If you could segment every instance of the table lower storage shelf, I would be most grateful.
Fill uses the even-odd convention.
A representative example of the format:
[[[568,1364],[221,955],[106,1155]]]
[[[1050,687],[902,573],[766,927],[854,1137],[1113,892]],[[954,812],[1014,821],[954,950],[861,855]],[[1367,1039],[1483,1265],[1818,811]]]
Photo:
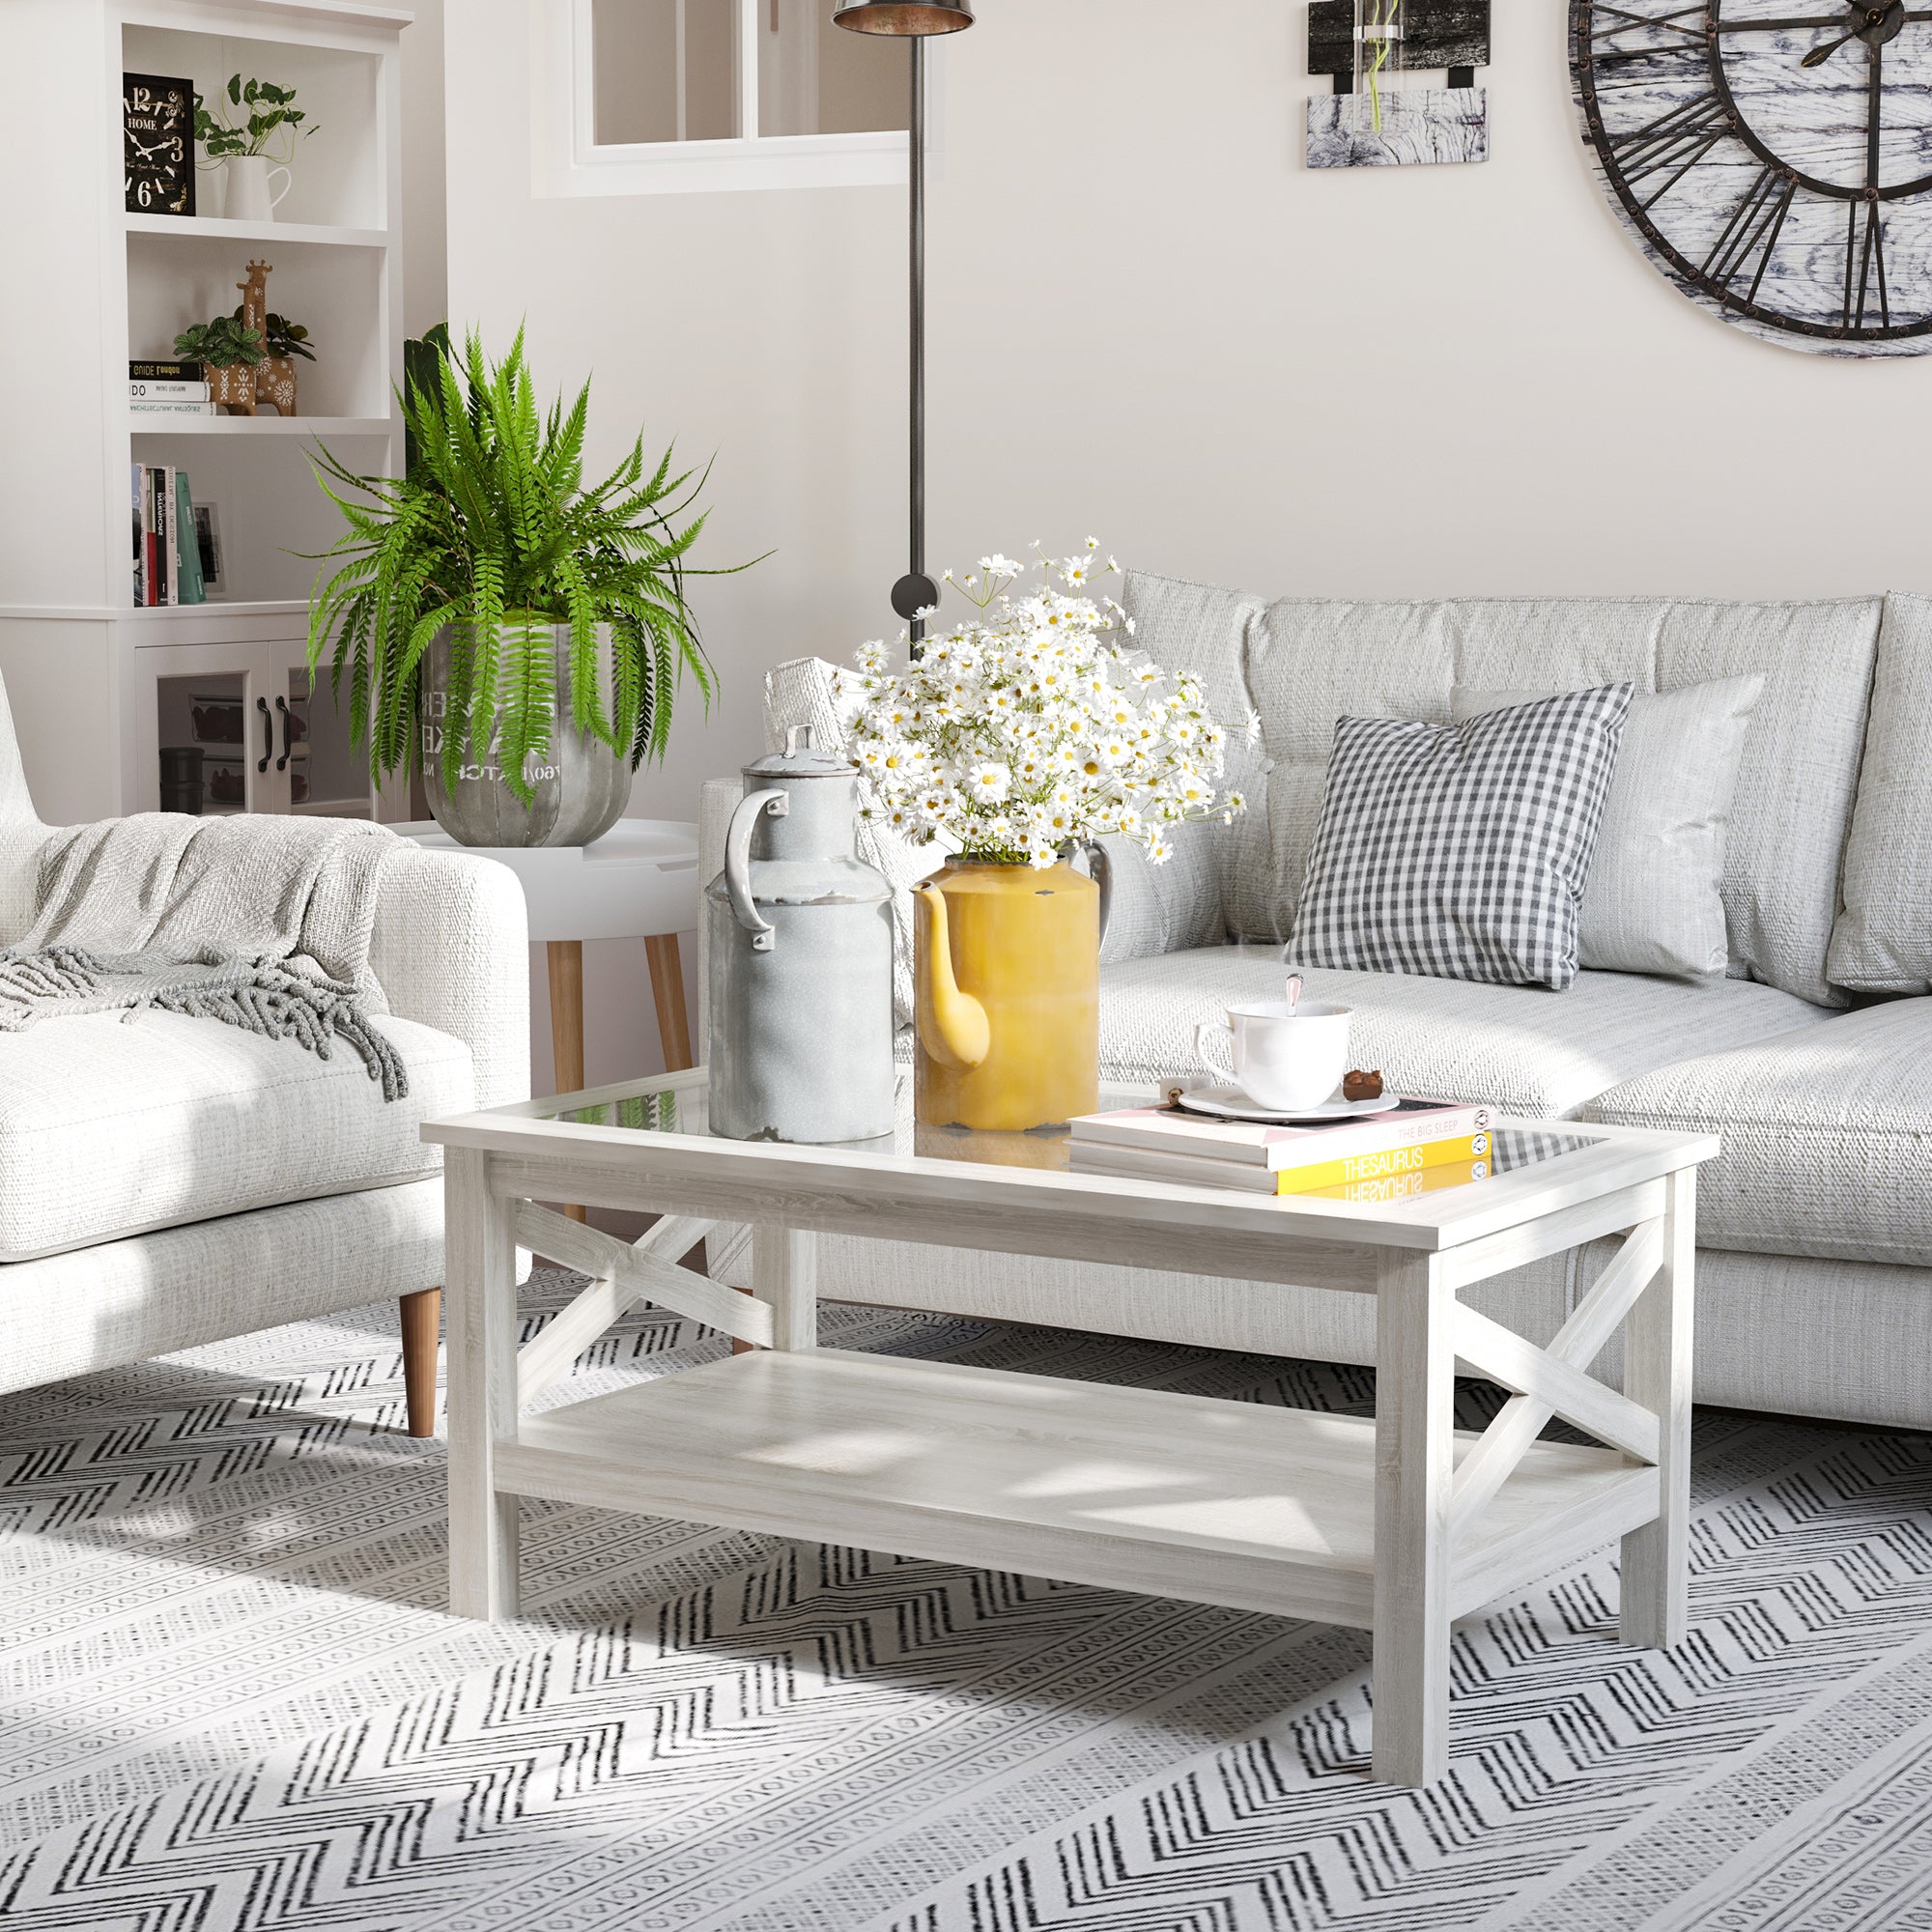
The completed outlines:
[[[1376,1424],[1361,1418],[838,1350],[741,1355],[523,1419],[518,1440],[496,1445],[499,1492],[761,1531],[1363,1628],[1375,1618]],[[1656,1518],[1659,1473],[1606,1449],[1539,1441],[1451,1551],[1450,1615],[1461,1615]],[[1458,1460],[1478,1438],[1458,1433]]]

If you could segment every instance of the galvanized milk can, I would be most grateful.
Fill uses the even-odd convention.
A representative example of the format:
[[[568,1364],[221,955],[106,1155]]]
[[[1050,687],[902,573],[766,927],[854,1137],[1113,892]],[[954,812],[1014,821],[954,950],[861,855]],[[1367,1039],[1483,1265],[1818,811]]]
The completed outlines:
[[[710,1122],[713,1133],[733,1139],[822,1144],[884,1137],[895,1129],[894,945],[890,885],[880,872],[854,856],[858,785],[849,762],[812,748],[810,726],[793,726],[785,750],[746,768],[746,793],[728,826],[724,872],[706,890],[710,971]]]

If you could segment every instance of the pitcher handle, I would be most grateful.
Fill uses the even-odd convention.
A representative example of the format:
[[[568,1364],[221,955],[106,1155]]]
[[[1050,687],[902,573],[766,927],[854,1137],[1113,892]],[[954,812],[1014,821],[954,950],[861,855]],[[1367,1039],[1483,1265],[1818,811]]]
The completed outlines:
[[[292,170],[284,164],[275,164],[266,172],[265,181],[271,179],[274,174],[279,173],[285,177],[280,191],[272,194],[270,203],[270,212],[279,207],[280,202],[286,197],[293,185]]]
[[[1100,946],[1104,948],[1109,930],[1114,894],[1115,875],[1111,855],[1097,840],[1087,840],[1083,845],[1088,864],[1088,874],[1099,888],[1098,926]]]
[[[775,949],[775,929],[759,911],[752,894],[749,868],[751,842],[761,812],[779,818],[789,814],[789,797],[783,789],[769,789],[748,794],[738,805],[729,823],[725,844],[724,878],[736,920],[751,934],[753,951],[768,952]]]

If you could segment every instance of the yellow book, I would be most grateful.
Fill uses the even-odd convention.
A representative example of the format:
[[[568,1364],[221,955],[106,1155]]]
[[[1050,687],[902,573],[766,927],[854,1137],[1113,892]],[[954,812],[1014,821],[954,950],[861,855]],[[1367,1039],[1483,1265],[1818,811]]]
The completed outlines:
[[[1492,1146],[1489,1132],[1463,1133],[1435,1140],[1420,1141],[1279,1171],[1219,1158],[1075,1141],[1070,1150],[1070,1171],[1282,1195],[1301,1194],[1416,1176],[1488,1158]]]
[[[1491,1150],[1489,1133],[1477,1133],[1406,1145],[1276,1172],[1276,1192],[1283,1195],[1324,1192],[1336,1188],[1419,1176],[1430,1169],[1486,1161]],[[1461,1184],[1453,1180],[1437,1184]]]
[[[1448,1164],[1433,1165],[1378,1179],[1321,1188],[1293,1190],[1298,1196],[1361,1203],[1394,1202],[1463,1185],[1488,1177],[1492,1166],[1487,1157]]]

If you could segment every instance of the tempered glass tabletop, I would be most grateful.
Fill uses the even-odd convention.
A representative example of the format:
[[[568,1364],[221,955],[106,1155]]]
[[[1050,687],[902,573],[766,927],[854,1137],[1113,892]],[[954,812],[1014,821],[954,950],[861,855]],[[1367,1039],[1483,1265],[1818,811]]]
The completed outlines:
[[[1023,1132],[993,1132],[918,1122],[914,1117],[914,1079],[909,1071],[897,1080],[895,1133],[877,1139],[834,1144],[857,1156],[910,1156],[956,1163],[1054,1172],[1082,1172],[1073,1162],[1071,1131],[1065,1125]],[[532,1104],[518,1113],[545,1120],[653,1134],[709,1138],[708,1090],[702,1069]],[[1517,1172],[1597,1144],[1595,1134],[1508,1124],[1491,1132],[1488,1155],[1491,1177]],[[1100,1089],[1100,1111],[1158,1105],[1160,1096],[1150,1089],[1117,1086]],[[1454,1188],[1441,1187],[1438,1180],[1429,1190],[1437,1196],[1486,1184],[1484,1179],[1470,1179]],[[1391,1184],[1387,1198],[1403,1198],[1410,1189]]]

